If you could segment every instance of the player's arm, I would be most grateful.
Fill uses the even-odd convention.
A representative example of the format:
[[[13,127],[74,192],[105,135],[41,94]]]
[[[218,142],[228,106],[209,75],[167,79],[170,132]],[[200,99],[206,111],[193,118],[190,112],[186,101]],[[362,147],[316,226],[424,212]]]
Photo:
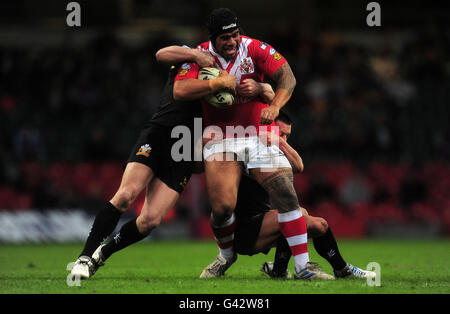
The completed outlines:
[[[263,102],[269,104],[273,99],[275,95],[271,85],[267,83],[259,83],[252,79],[245,79],[241,81],[238,90],[238,94],[248,97],[252,97],[259,96],[262,98]]]
[[[285,63],[278,68],[271,78],[275,81],[276,85],[275,94],[269,107],[263,109],[261,113],[261,124],[270,124],[278,116],[279,112],[289,100],[293,92],[296,85],[296,80],[294,75],[287,61]]]
[[[272,132],[260,132],[259,136],[261,141],[267,146],[275,145],[279,147],[282,152],[283,152],[291,165],[293,173],[301,173],[304,169],[303,161],[299,154],[298,154],[296,150],[289,145],[284,138]]]
[[[168,46],[157,51],[156,56],[156,61],[170,65],[188,62],[193,62],[197,63],[201,67],[209,67],[215,65],[215,59],[210,53],[204,52],[198,49],[193,49],[188,47],[178,46]]]
[[[303,172],[304,168],[304,165],[301,157],[296,150],[291,147],[284,139],[280,137],[279,140],[279,147],[283,152],[290,163],[292,167],[293,173],[298,173]]]
[[[262,90],[260,94],[260,95],[265,103],[270,104],[275,96],[275,93],[271,85],[267,83],[260,83]]]
[[[219,77],[211,80],[199,80],[195,78],[190,78],[174,81],[173,96],[175,100],[192,100],[199,99],[207,95],[223,90],[228,90],[235,93],[236,85],[236,81],[234,76],[229,74],[225,71],[222,71]]]

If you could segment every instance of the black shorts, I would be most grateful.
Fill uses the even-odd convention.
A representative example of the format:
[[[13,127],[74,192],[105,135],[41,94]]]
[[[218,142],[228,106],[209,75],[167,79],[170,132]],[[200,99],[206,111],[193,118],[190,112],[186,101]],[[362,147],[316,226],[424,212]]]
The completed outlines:
[[[172,145],[180,139],[175,138],[171,138],[171,128],[148,123],[141,133],[127,161],[128,162],[137,162],[146,165],[151,168],[157,177],[175,191],[181,193],[191,177],[194,165],[194,161],[174,161],[171,155]]]
[[[250,217],[240,216],[236,216],[236,226],[234,234],[234,239],[233,244],[235,252],[242,255],[254,255],[254,248],[261,229],[262,223],[266,212]],[[264,252],[266,255],[269,252]]]

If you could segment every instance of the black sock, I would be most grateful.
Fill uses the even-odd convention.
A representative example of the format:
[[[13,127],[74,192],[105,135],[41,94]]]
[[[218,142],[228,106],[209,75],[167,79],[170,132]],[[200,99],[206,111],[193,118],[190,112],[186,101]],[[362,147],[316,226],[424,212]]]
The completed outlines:
[[[102,253],[105,260],[111,256],[114,253],[122,249],[147,237],[149,233],[141,234],[138,229],[136,223],[136,218],[129,221],[122,226],[120,230],[112,240],[102,248]]]
[[[313,243],[315,248],[319,255],[325,259],[330,263],[334,270],[342,270],[346,266],[346,262],[343,259],[340,253],[337,245],[336,240],[330,228],[328,228],[325,234],[321,236],[313,238]]]
[[[289,261],[292,255],[291,250],[287,241],[284,237],[280,237],[277,242],[277,244],[274,261],[273,272],[280,275],[284,273],[287,269]]]
[[[113,232],[117,225],[121,216],[122,212],[115,208],[109,201],[104,208],[97,214],[90,232],[86,241],[85,246],[80,256],[92,256],[93,253],[102,242]]]

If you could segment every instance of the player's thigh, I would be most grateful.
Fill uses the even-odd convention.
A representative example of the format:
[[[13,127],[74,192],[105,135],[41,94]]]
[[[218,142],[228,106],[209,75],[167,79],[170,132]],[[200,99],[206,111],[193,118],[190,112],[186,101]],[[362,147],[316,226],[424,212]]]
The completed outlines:
[[[138,225],[149,227],[157,227],[168,213],[175,205],[178,199],[180,194],[158,178],[155,176],[148,186],[146,190],[145,200],[140,214],[138,218]]]
[[[119,208],[130,204],[122,204],[125,203],[129,203],[133,201],[143,189],[147,187],[147,186],[154,177],[154,173],[151,168],[141,163],[135,162],[129,162],[126,166],[122,177],[120,185],[118,190],[111,200],[112,204]]]
[[[281,232],[279,228],[278,219],[278,210],[269,210],[264,216],[259,234],[254,248],[255,252],[264,252],[271,248],[275,246],[279,237],[282,236]]]
[[[255,168],[250,170],[251,174],[255,179],[265,190],[268,194],[275,208],[282,213],[293,210],[298,209],[299,207],[297,195],[293,183],[293,174],[291,168],[287,168],[271,169],[272,170]]]
[[[220,153],[222,155],[222,159],[216,158],[208,158],[205,162],[205,168],[206,184],[209,197],[212,206],[214,210],[223,206],[227,207],[231,207],[234,209],[237,197],[237,193],[242,171],[242,167],[239,161],[235,160],[230,160],[230,154]],[[217,157],[217,154],[209,157]]]

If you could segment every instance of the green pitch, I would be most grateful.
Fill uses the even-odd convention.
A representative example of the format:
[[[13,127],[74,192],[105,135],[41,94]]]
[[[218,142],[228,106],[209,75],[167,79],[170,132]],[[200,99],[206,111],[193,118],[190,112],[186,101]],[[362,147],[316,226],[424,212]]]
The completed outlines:
[[[311,282],[288,280],[272,280],[260,272],[261,263],[273,259],[274,249],[267,255],[260,254],[252,257],[240,256],[225,277],[209,280],[197,278],[204,267],[212,261],[217,252],[216,243],[209,241],[204,242],[186,241],[171,242],[161,241],[150,241],[137,244],[113,255],[92,279],[81,281],[80,286],[68,286],[66,279],[69,272],[66,268],[68,263],[73,262],[82,248],[82,244],[12,245],[0,245],[0,293],[61,293],[65,294],[82,293],[86,294],[97,293],[206,294],[258,294],[335,293],[450,293],[450,240],[339,240],[341,254],[349,262],[359,267],[365,268],[369,262],[377,262],[381,268],[381,286],[369,286],[365,280],[349,279],[321,282],[315,281]],[[310,242],[310,259],[320,263],[325,271],[331,273],[331,268],[328,263],[317,255]],[[291,261],[290,270],[294,269]]]

